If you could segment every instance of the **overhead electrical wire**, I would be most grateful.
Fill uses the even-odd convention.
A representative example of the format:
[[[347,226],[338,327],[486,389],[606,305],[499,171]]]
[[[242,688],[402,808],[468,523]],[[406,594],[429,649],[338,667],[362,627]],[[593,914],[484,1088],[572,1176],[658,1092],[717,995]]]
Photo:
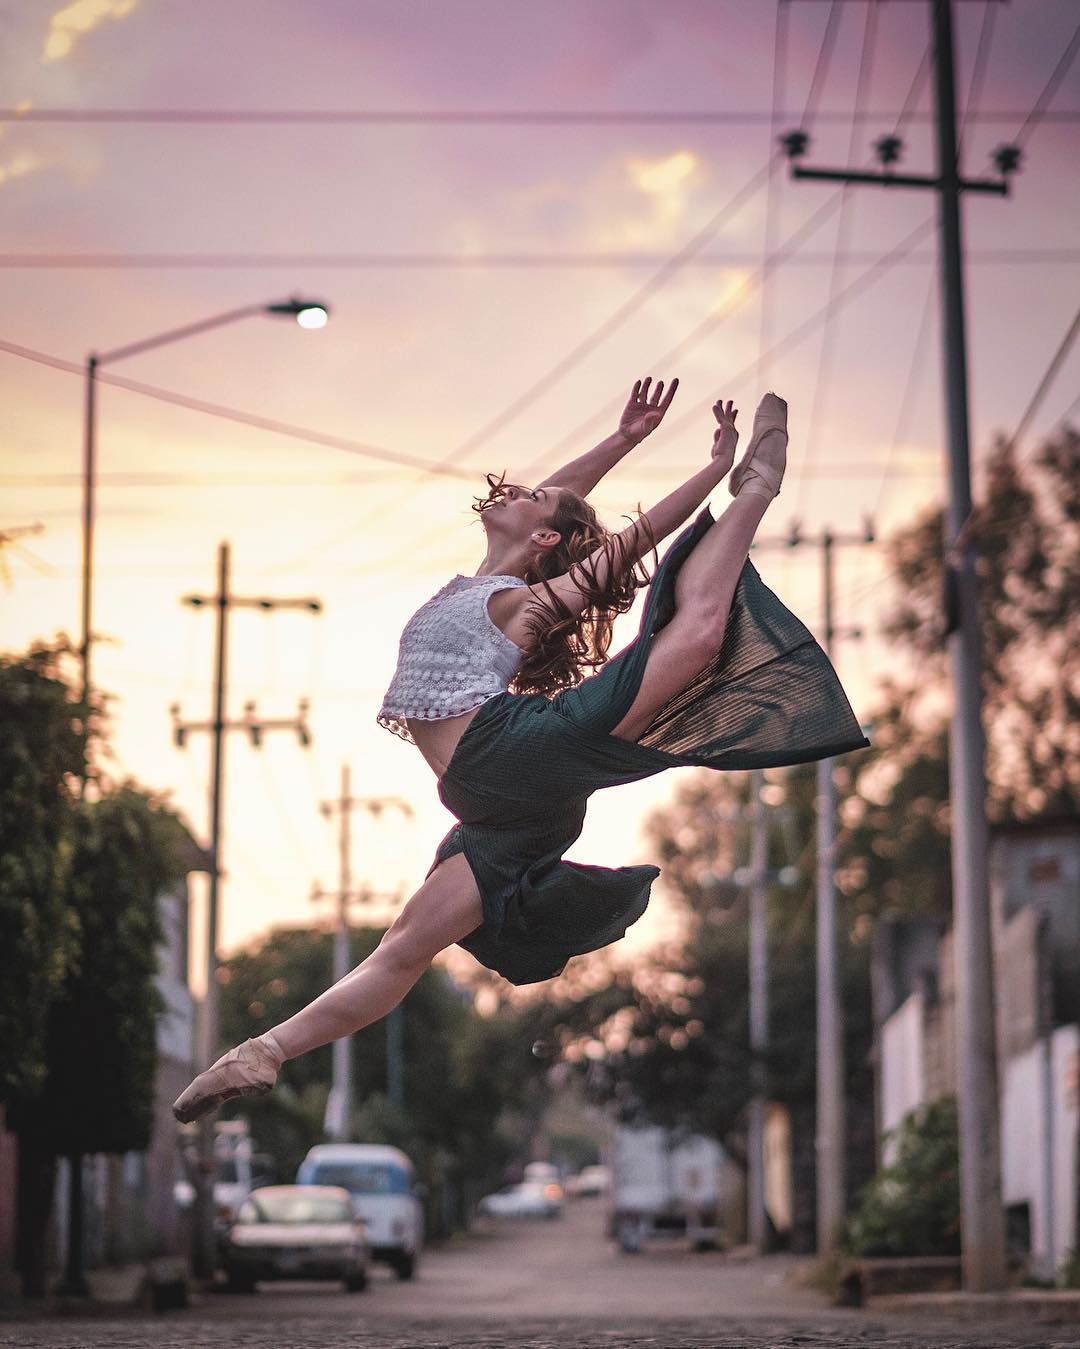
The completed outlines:
[[[524,110],[422,110],[182,109],[76,109],[72,108],[0,108],[0,123],[34,124],[145,125],[397,125],[563,126],[568,125],[770,125],[772,110]],[[1027,119],[1072,122],[1080,120],[1080,110],[1070,109],[1048,112],[1039,107]],[[1019,110],[999,109],[982,113],[979,120],[984,123],[1015,125]],[[814,110],[815,122],[848,124],[850,110]],[[872,119],[889,123],[896,113],[884,110],[867,113]],[[792,109],[781,114],[785,120],[794,120],[798,114]],[[916,120],[932,122],[931,114],[923,114]],[[1048,97],[1057,89],[1058,77]]]
[[[770,123],[770,139],[773,146],[777,144],[781,124],[780,107],[784,98],[787,69],[787,33],[790,10],[786,0],[778,0],[775,21],[772,84],[772,115]],[[761,263],[762,275],[759,324],[759,354],[767,347],[771,321],[771,291],[764,265],[775,250],[775,232],[777,228],[777,186],[774,178],[770,176],[766,196],[764,235],[764,251]],[[759,361],[757,383],[760,388],[765,377]]]
[[[98,383],[111,385],[145,397],[264,431],[381,461],[456,478],[473,478],[474,474],[445,463],[437,464],[409,454],[390,450],[203,400],[99,370],[96,377]],[[85,377],[85,366],[4,340],[0,340],[0,351],[71,374]]]
[[[804,450],[800,463],[796,493],[796,514],[801,508],[812,473],[831,380],[835,330],[832,321],[827,321],[823,331]],[[872,78],[877,29],[878,6],[870,3],[866,8],[847,158],[849,165],[854,163],[864,124],[866,103]],[[835,242],[835,255],[829,283],[829,298],[833,298],[842,282],[844,274],[843,255],[847,252],[853,212],[854,193],[850,182],[844,182],[841,189],[841,202]]]
[[[893,437],[887,452],[872,514],[877,515],[882,507],[902,440],[907,433],[918,380],[921,376],[926,352],[932,303],[936,290],[936,277],[931,275],[918,327],[905,385],[902,394]],[[996,0],[985,2],[974,62],[958,134],[959,147],[963,145],[964,138],[976,118],[993,40]],[[912,96],[917,87],[921,89],[924,72],[928,72],[933,45],[929,42],[904,105],[914,110],[917,99]],[[899,135],[902,129],[899,123],[893,135]]]
[[[623,325],[652,295],[664,285],[757,193],[779,166],[780,157],[775,153],[710,219],[706,224],[651,277],[596,328],[506,407],[459,443],[446,459],[456,461],[465,457],[518,417],[530,406],[559,382],[587,356]]]
[[[745,278],[737,291],[722,302],[716,310],[706,316],[690,333],[649,363],[652,369],[663,369],[690,352],[743,305],[766,280],[774,268],[784,264],[806,239],[812,236],[838,208],[840,195],[838,191],[796,229],[775,253]],[[526,478],[546,468],[555,457],[580,444],[592,427],[617,415],[622,406],[621,398],[610,401],[576,426],[537,460],[530,463],[524,471]]]
[[[799,124],[802,131],[810,132],[813,122],[819,118],[817,104],[824,88],[839,26],[843,0],[832,0],[807,98]]]
[[[1080,48],[1080,25],[1079,23],[1070,40],[1035,103],[1013,138],[1013,143],[1023,148],[1035,127],[1040,122],[1048,119],[1047,107],[1067,73]]]
[[[1017,445],[1026,433],[1031,422],[1060,368],[1080,329],[1080,309],[1077,310],[1062,340],[1051,359],[1035,391],[1022,414],[1010,439],[1012,445]]]
[[[665,253],[547,252],[453,254],[449,253],[324,253],[282,252],[237,254],[203,253],[48,253],[0,253],[0,270],[120,270],[129,269],[170,270],[174,269],[251,270],[300,267],[351,270],[556,270],[592,270],[658,266],[671,256]],[[977,264],[1051,264],[1080,261],[1080,248],[997,248],[970,250],[965,261]],[[685,262],[685,267],[726,267],[750,265],[760,261],[761,253],[743,252],[698,254]],[[836,250],[802,254],[792,258],[791,265],[799,267],[832,266]],[[852,249],[843,255],[843,261],[857,265],[872,262],[877,255],[876,251]],[[931,260],[924,255],[912,255],[911,263]]]
[[[895,477],[894,465],[909,428],[916,398],[926,361],[930,323],[936,289],[936,277],[932,275],[929,282],[906,378],[901,395],[893,436],[888,449],[870,516],[874,519],[881,512],[888,487]]]

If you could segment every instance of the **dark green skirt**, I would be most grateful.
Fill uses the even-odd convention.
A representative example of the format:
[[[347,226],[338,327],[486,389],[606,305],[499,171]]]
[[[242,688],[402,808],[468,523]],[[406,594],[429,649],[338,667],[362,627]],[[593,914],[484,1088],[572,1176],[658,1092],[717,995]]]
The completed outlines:
[[[464,853],[481,894],[484,923],[460,943],[472,956],[516,985],[539,981],[558,975],[570,957],[613,943],[643,914],[658,867],[646,865],[609,869],[563,861],[563,855],[581,833],[588,797],[598,789],[635,781],[679,765],[739,770],[797,764],[868,746],[828,657],[803,625],[766,586],[749,560],[741,574],[721,646],[710,664],[659,712],[637,743],[609,734],[630,709],[645,671],[651,639],[674,615],[674,582],[682,563],[714,521],[707,507],[667,550],[652,581],[638,636],[597,674],[554,696],[501,694],[483,704],[459,742],[439,786],[440,799],[459,821],[441,843],[432,868],[456,853]]]

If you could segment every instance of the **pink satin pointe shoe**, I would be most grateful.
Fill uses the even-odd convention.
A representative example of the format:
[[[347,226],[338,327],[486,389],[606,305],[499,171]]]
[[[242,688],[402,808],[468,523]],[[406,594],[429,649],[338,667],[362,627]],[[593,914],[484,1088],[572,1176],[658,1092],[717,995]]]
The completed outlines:
[[[762,398],[755,414],[752,434],[747,448],[741,460],[731,473],[729,480],[729,491],[733,497],[744,491],[771,499],[778,495],[786,466],[787,430],[787,402],[770,391]]]
[[[205,1071],[197,1076],[177,1099],[172,1107],[175,1118],[184,1123],[191,1122],[215,1109],[227,1100],[241,1096],[260,1096],[269,1093],[275,1084],[281,1062],[261,1040],[249,1039],[224,1055]]]

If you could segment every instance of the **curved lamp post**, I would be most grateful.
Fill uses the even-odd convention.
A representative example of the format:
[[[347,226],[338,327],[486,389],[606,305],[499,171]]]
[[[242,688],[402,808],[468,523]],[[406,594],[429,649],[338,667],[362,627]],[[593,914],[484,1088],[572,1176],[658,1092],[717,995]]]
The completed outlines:
[[[90,354],[86,362],[86,403],[85,407],[81,634],[82,696],[84,703],[88,700],[91,686],[90,669],[93,544],[95,492],[96,406],[97,371],[101,366],[245,318],[261,314],[293,318],[302,328],[315,329],[325,326],[331,310],[324,302],[294,297],[282,302],[256,304],[240,307],[109,352]]]

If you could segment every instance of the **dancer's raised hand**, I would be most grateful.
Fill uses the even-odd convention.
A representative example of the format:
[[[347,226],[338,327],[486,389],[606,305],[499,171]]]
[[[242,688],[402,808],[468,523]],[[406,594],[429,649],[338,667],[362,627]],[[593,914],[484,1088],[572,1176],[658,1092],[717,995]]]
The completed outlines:
[[[664,397],[664,381],[659,381],[650,396],[651,376],[642,381],[636,381],[627,404],[620,418],[619,433],[636,445],[659,426],[673,399],[679,383],[677,378],[672,380]]]
[[[734,460],[734,453],[738,441],[739,433],[735,425],[738,413],[731,399],[725,404],[723,398],[714,403],[712,410],[719,427],[714,434],[711,454],[713,459],[727,459],[729,469]]]

